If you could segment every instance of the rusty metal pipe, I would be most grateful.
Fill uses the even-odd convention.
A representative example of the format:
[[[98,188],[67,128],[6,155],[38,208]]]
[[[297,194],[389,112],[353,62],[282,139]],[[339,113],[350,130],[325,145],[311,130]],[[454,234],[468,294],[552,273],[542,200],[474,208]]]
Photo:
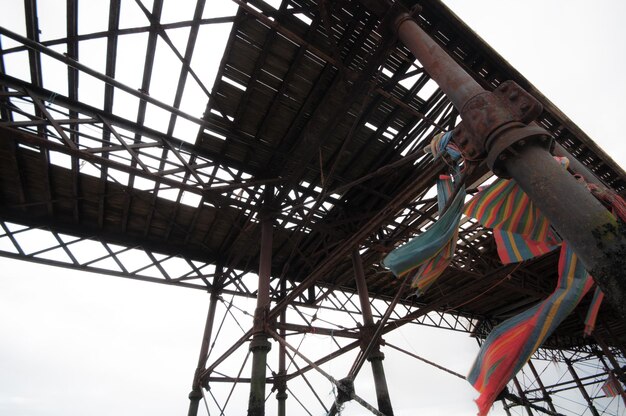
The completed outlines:
[[[379,345],[376,345],[367,359],[369,360],[371,365],[378,405],[378,409],[387,416],[393,416],[394,414],[387,383],[383,363],[384,355],[380,350]],[[361,257],[359,251],[355,248],[352,253],[352,260],[355,273],[355,280],[363,317],[364,329],[364,333],[367,334],[366,328],[374,328],[374,321],[370,303],[366,280]]]
[[[395,29],[399,39],[404,43],[423,66],[427,72],[438,84],[452,102],[456,109],[461,112],[466,103],[475,96],[486,91],[466,72],[429,36],[419,26],[409,14],[401,13],[395,20]]]
[[[264,416],[265,406],[266,368],[267,355],[271,347],[265,328],[266,317],[270,304],[270,284],[272,249],[272,235],[273,231],[272,218],[264,212],[261,222],[261,241],[259,271],[259,283],[257,293],[257,304],[254,316],[253,330],[255,333],[253,339],[250,344],[250,350],[252,353],[252,362],[250,390],[248,409],[248,416]]]
[[[287,356],[286,346],[279,344],[279,358],[277,380],[276,390],[277,390],[276,398],[278,402],[278,409],[277,416],[286,416],[286,401],[288,397],[287,393],[286,374],[286,354]],[[280,316],[280,322],[284,325],[287,321],[286,310],[282,310]],[[287,293],[286,280],[281,281],[281,295],[283,296]],[[286,328],[280,328],[279,334],[281,338],[285,339],[287,334]]]
[[[369,295],[361,258],[359,251],[355,248],[352,253],[352,259],[355,275],[355,280],[361,308],[364,326],[369,326],[374,324],[373,314],[369,300]]]
[[[199,403],[202,398],[201,374],[206,365],[215,316],[219,292],[218,288],[215,286],[211,292],[209,305],[202,342],[197,366],[192,385],[192,390],[189,395],[190,403],[188,411],[188,416],[197,416],[198,412]],[[215,275],[221,275],[221,269]]]
[[[448,96],[467,123],[475,122],[466,115],[487,114],[482,125],[474,124],[474,133],[480,133],[478,138],[487,153],[490,166],[498,176],[512,177],[517,182],[550,221],[562,237],[570,243],[572,248],[600,287],[615,310],[626,320],[626,237],[613,216],[597,200],[555,161],[547,150],[550,140],[546,131],[530,123],[540,111],[537,103],[531,111],[528,104],[521,105],[518,96],[525,93],[518,88],[514,91],[503,83],[497,97],[492,97],[468,74],[438,45],[430,38],[408,14],[402,12],[395,21],[395,28],[399,37]],[[521,112],[509,111],[517,105]],[[506,109],[508,99],[514,106]],[[526,94],[525,100],[535,100]]]
[[[537,146],[530,145],[519,149],[516,155],[510,156],[505,162],[506,169],[547,218],[563,238],[567,240],[581,261],[600,287],[615,310],[626,317],[626,280],[624,274],[626,263],[625,238],[615,218],[604,206],[589,193],[585,186],[579,183],[558,164],[548,152]]]

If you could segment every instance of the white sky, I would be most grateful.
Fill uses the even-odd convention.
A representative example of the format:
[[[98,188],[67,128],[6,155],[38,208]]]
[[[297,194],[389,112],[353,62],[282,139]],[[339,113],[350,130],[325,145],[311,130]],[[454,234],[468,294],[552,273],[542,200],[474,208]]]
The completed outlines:
[[[591,3],[579,0],[558,1],[554,0],[503,1],[487,0],[445,0],[446,4],[558,107],[597,143],[622,167],[626,164],[626,153],[619,121],[626,110],[625,100],[626,90],[623,69],[626,64],[626,50],[621,43],[626,37],[626,32],[623,21],[626,16],[626,3],[618,0],[602,0]]]
[[[0,414],[14,416],[69,415],[186,414],[188,392],[196,362],[209,297],[202,292],[51,268],[0,258],[0,377]],[[626,49],[621,44],[626,37],[626,4],[620,1],[601,0],[593,3],[578,1],[455,0],[445,2],[462,18],[623,166],[626,161],[626,153],[619,128],[625,109],[626,84],[621,73],[626,63]],[[386,349],[386,368],[396,415],[475,415],[474,390],[466,383]],[[464,335],[424,328],[408,328],[387,338],[463,374],[467,372],[477,351],[476,343]],[[215,32],[206,32],[200,42],[207,42],[194,64],[209,87],[214,76],[202,58],[211,54],[221,57]],[[0,0],[0,24],[19,31],[20,23],[11,11],[21,17],[20,2]],[[191,2],[166,0],[164,21],[174,21],[189,15]],[[164,76],[154,82],[153,96],[169,99],[168,78]],[[369,369],[363,368],[364,381],[357,385],[357,392],[374,404],[368,377]],[[102,54],[81,50],[81,62],[94,66],[103,65]],[[106,7],[95,8],[103,2],[91,1],[89,9],[81,4],[81,13],[107,14]],[[40,14],[44,39],[62,36],[45,30],[44,23],[58,17]],[[363,414],[358,405],[348,404],[344,415]],[[205,97],[189,97],[188,103],[205,102]],[[40,2],[41,7],[59,3],[49,0]],[[132,9],[134,2],[123,0],[123,6]],[[290,414],[301,414],[292,409],[298,406],[290,402]],[[340,378],[345,374],[335,368],[334,376]],[[320,349],[334,347],[322,341]],[[88,26],[85,31],[104,30]],[[159,123],[157,111],[151,121]],[[135,85],[137,78],[124,81]],[[237,403],[239,409],[245,409],[245,403]],[[184,136],[188,130],[182,130],[177,136]],[[500,408],[493,415],[505,414]],[[227,414],[239,414],[231,409]]]

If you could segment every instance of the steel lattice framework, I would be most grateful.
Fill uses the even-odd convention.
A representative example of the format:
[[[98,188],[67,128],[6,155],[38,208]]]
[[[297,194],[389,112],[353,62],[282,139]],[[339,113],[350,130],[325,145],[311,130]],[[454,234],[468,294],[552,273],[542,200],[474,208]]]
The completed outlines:
[[[216,385],[253,384],[248,356],[265,347],[257,341],[259,316],[252,303],[264,296],[261,276],[268,276],[266,320],[278,351],[267,378],[283,407],[287,396],[300,402],[293,386],[307,390],[311,405],[333,414],[340,408],[341,393],[333,404],[319,395],[320,383],[328,383],[315,370],[336,382],[346,374],[329,375],[323,365],[338,358],[354,362],[348,376],[355,377],[366,359],[376,361],[382,343],[386,351],[424,359],[378,338],[408,323],[465,332],[482,341],[493,326],[551,294],[556,278],[555,253],[516,265],[501,266],[490,231],[464,217],[455,259],[433,290],[417,299],[379,263],[388,251],[428,228],[437,217],[434,181],[444,166],[423,151],[435,134],[455,128],[460,119],[449,99],[404,45],[384,30],[388,17],[376,15],[360,1],[285,0],[274,5],[258,0],[238,1],[235,15],[206,17],[211,3],[198,0],[191,21],[161,22],[164,0],[154,0],[150,10],[139,0],[134,5],[143,17],[134,27],[121,27],[122,0],[110,0],[107,30],[79,32],[78,0],[66,0],[66,36],[41,40],[36,0],[24,0],[25,33],[0,28],[0,256],[205,291],[211,296],[207,327],[190,398],[197,403],[204,396],[218,411],[226,411],[233,390],[206,389]],[[577,388],[593,415],[612,406],[598,389],[610,377],[623,377],[625,325],[608,306],[603,308],[595,339],[583,338],[581,316],[590,299],[585,299],[579,309],[557,329],[501,398],[507,413],[515,406],[552,415],[577,411],[558,404],[558,392]],[[595,180],[624,195],[626,175],[598,146],[438,0],[423,1],[414,19],[488,91],[512,78],[545,105],[537,122],[553,135],[562,150],[595,175]],[[211,89],[198,68],[208,27],[218,24],[233,25]],[[139,87],[121,81],[129,63],[119,57],[122,44],[140,38]],[[161,93],[153,78],[159,51],[166,51],[170,60],[169,95]],[[326,336],[338,346],[334,353],[320,356],[305,346],[310,334]],[[541,373],[549,361],[565,363],[568,375],[542,381]],[[104,58],[100,69],[86,63],[87,45],[100,43]],[[467,180],[470,193],[492,176],[483,165]],[[221,333],[224,320],[237,321],[242,333],[234,337]],[[185,98],[188,90],[200,94],[192,112]],[[178,29],[188,30],[182,46],[172,33]],[[88,85],[102,92],[102,100],[94,103]]]

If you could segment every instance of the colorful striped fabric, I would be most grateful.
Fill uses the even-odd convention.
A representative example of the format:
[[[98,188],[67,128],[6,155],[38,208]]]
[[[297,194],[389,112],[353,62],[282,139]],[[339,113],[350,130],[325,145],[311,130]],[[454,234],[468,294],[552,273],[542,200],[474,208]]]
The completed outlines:
[[[603,301],[604,295],[600,288],[596,287],[593,297],[586,316],[585,322],[585,326],[584,335],[589,336],[593,333],[600,307]]]
[[[466,215],[474,215],[481,223],[494,225],[493,233],[498,254],[503,264],[515,263],[533,258],[550,252],[560,244],[560,239],[549,226],[548,222],[542,214],[536,210],[527,196],[520,196],[524,192],[512,181],[501,180],[494,182],[493,186],[480,192],[466,205],[465,210]],[[520,225],[518,221],[511,217],[508,221],[502,221],[492,214],[499,207],[508,209],[508,203],[513,200],[522,202],[516,210],[516,218],[528,220],[540,219],[540,227],[530,227],[526,224]],[[595,327],[598,312],[604,296],[599,289],[596,289],[585,322],[585,336],[590,335]],[[567,168],[568,160],[564,158],[558,161]],[[526,235],[514,233],[509,230],[515,230],[530,233]],[[536,241],[532,239],[546,235],[544,241]],[[495,192],[509,193],[496,197]],[[519,212],[524,209],[528,212]],[[543,233],[547,227],[547,233]]]
[[[458,228],[465,196],[463,185],[448,208],[430,228],[407,243],[390,252],[383,260],[383,265],[388,268],[398,277],[405,276],[409,273],[416,270],[415,274],[412,278],[412,286],[418,288],[419,292],[423,293],[445,269],[453,257],[454,251],[458,237]],[[441,176],[437,182],[438,200],[438,206],[440,211],[442,210],[453,191],[453,182],[449,176]]]
[[[504,230],[510,233],[518,234],[529,240],[540,242],[550,242],[551,235],[549,222],[520,187],[513,180],[498,179],[492,185],[478,193],[467,203],[464,209],[464,214],[477,219],[485,227]]]
[[[456,242],[458,239],[458,230],[452,237],[450,241],[442,248],[442,250],[433,257],[422,264],[412,278],[411,287],[418,289],[415,294],[419,296],[423,295],[427,290],[446,269],[454,256],[456,246]]]
[[[497,396],[511,379],[523,366],[538,348],[552,333],[574,308],[593,284],[592,280],[569,246],[563,242],[559,262],[559,279],[555,291],[545,300],[535,306],[497,326],[486,339],[468,376],[468,381],[481,393],[477,401],[480,416],[486,415]]]
[[[607,379],[601,388],[606,397],[614,397],[620,394],[620,389],[619,382],[613,373],[610,373]]]
[[[444,271],[453,259],[458,238],[458,221],[455,227],[455,231],[448,242],[444,245],[438,253],[421,264],[412,278],[411,287],[416,288],[416,295],[419,296],[427,291],[427,290]],[[438,206],[439,215],[441,215],[450,196],[454,192],[452,179],[448,176],[442,174],[437,182]]]
[[[394,250],[385,257],[382,263],[398,277],[404,276],[413,271],[411,286],[417,289],[416,295],[421,295],[431,286],[447,267],[453,258],[458,238],[458,230],[464,201],[466,194],[463,184],[459,184],[460,188],[448,208],[444,210],[449,199],[454,192],[455,182],[451,176],[441,175],[437,182],[437,194],[439,218],[432,226],[423,233],[415,237],[406,244]],[[435,136],[427,149],[435,159],[441,157],[450,167],[457,180],[460,173],[461,153],[451,141],[453,132],[446,132]]]
[[[459,149],[452,141],[453,135],[451,131],[443,133],[440,133],[434,136],[430,143],[425,150],[427,153],[431,153],[435,159],[442,157],[448,156],[453,162],[453,170],[458,169],[458,161],[461,159],[462,155]]]
[[[555,249],[561,243],[556,243],[557,238],[550,229],[548,240],[549,242],[530,240],[519,234],[513,233],[499,229],[493,229],[493,235],[496,243],[498,255],[503,264],[507,264],[514,263],[530,259],[547,253]]]

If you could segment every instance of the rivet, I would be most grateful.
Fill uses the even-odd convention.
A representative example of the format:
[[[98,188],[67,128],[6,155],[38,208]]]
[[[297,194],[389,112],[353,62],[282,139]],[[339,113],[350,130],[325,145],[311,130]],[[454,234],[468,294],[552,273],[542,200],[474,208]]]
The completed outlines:
[[[509,99],[512,101],[516,100],[519,96],[519,92],[515,90],[509,95]]]

